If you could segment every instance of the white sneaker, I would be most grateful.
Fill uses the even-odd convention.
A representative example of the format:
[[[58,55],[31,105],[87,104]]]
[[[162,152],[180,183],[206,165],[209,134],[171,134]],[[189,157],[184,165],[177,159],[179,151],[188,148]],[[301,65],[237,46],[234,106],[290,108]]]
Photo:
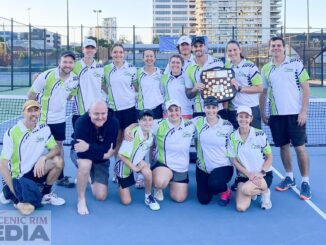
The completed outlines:
[[[156,211],[160,209],[160,206],[152,195],[153,194],[149,195],[146,199],[145,197],[145,204],[148,205],[151,210]]]
[[[12,201],[10,199],[6,199],[2,191],[0,194],[0,203],[4,205],[8,204]]]
[[[272,208],[271,195],[271,193],[269,189],[267,189],[267,192],[262,194],[261,197],[261,208],[267,210]]]
[[[65,204],[65,200],[64,199],[59,197],[54,193],[53,192],[48,194],[47,194],[43,196],[42,201],[41,200],[42,205],[49,204],[51,204],[55,206],[59,206]]]
[[[164,199],[164,195],[162,190],[160,189],[154,189],[154,198],[158,201],[163,201]]]

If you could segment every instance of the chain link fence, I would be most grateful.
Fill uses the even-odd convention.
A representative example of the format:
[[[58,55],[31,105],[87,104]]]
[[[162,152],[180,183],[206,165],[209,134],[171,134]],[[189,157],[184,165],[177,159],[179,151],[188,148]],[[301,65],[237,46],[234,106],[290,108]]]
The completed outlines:
[[[171,52],[163,52],[160,47],[160,36],[156,35],[159,31],[163,31],[164,27],[137,27],[133,26],[127,27],[82,26],[35,26],[0,17],[0,91],[9,90],[24,87],[28,87],[32,84],[33,73],[38,73],[50,68],[57,66],[59,57],[61,52],[68,49],[74,51],[79,59],[82,55],[82,43],[85,38],[92,38],[97,42],[98,52],[96,59],[105,64],[111,61],[110,49],[115,42],[123,43],[126,51],[126,60],[138,67],[143,65],[143,51],[150,48],[156,52],[157,60],[156,65],[164,70]],[[243,53],[246,57],[256,63],[259,68],[269,61],[267,37],[262,35],[266,30],[252,28],[246,29],[241,26],[221,29],[212,29],[202,30],[199,34],[195,27],[189,28],[182,26],[174,27],[172,35],[176,37],[183,35],[207,35],[209,39],[208,52],[216,57],[225,59],[225,46],[227,41],[231,39],[237,39],[242,47]],[[304,28],[287,29],[286,34],[281,26],[278,31],[273,30],[276,35],[283,36],[287,44],[287,55],[302,59],[315,85],[324,86],[325,66],[324,54],[325,52],[325,36],[322,29],[310,29],[309,35]]]

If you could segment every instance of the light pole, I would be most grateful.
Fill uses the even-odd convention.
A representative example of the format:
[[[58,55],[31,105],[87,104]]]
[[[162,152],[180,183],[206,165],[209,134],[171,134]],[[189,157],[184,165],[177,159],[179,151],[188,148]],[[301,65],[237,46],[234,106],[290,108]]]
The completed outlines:
[[[28,14],[28,24],[32,23],[31,22],[31,8],[27,8]]]
[[[309,34],[310,30],[309,19],[309,0],[307,0],[307,48],[309,48]]]
[[[66,1],[67,9],[67,50],[71,49],[70,48],[69,43],[69,0]]]
[[[97,19],[96,35],[97,41],[97,47],[99,50],[99,45],[98,47],[99,43],[99,13],[100,13],[103,11],[99,9],[97,10],[93,10],[94,13],[96,13]]]

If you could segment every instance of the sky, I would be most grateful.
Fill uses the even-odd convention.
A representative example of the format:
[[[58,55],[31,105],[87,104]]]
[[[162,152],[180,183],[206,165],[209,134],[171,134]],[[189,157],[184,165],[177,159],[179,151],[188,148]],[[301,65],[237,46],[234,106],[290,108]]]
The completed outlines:
[[[94,0],[90,1],[82,0],[69,0],[69,21],[71,26],[96,26],[97,18],[93,10],[103,10],[99,15],[99,22],[101,22],[101,18],[108,17],[117,17],[118,35],[126,35],[129,39],[132,35],[132,26],[140,27],[136,29],[136,34],[139,34],[144,42],[148,42],[151,37],[152,15],[152,0]],[[37,26],[62,26],[60,27],[48,27],[49,30],[60,32],[58,33],[66,34],[67,15],[66,8],[67,0],[0,0],[0,17],[11,18],[22,23],[28,23],[30,15],[31,24]],[[287,4],[286,19],[286,25],[287,29],[296,28],[307,28],[307,1],[309,2],[309,22],[311,27],[318,31],[322,28],[326,28],[325,0],[285,0]],[[80,28],[70,28],[70,41],[80,42]],[[2,31],[3,22],[0,18],[0,28]],[[283,7],[281,21],[284,21]],[[307,30],[295,30],[302,32]]]

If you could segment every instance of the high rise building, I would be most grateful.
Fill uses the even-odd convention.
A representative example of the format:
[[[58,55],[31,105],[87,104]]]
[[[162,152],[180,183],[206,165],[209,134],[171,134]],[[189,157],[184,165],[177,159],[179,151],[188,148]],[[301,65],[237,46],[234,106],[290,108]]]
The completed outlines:
[[[282,5],[281,0],[196,0],[196,34],[207,35],[210,42],[225,43],[233,37],[242,43],[249,44],[265,42],[270,39],[271,36],[276,34],[280,29],[281,9]]]
[[[102,31],[102,38],[109,41],[109,40],[113,40],[115,43],[117,40],[117,18],[115,17],[110,17],[108,18],[104,18],[102,24],[101,33]]]
[[[153,37],[164,35],[177,36],[183,33],[188,34],[194,34],[194,28],[192,28],[196,25],[195,18],[195,0],[153,0]]]
[[[207,35],[210,43],[225,43],[233,37],[244,44],[249,44],[265,42],[273,35],[280,31],[282,0],[153,0],[153,36],[167,35],[176,36],[181,35],[182,31],[187,34]]]

